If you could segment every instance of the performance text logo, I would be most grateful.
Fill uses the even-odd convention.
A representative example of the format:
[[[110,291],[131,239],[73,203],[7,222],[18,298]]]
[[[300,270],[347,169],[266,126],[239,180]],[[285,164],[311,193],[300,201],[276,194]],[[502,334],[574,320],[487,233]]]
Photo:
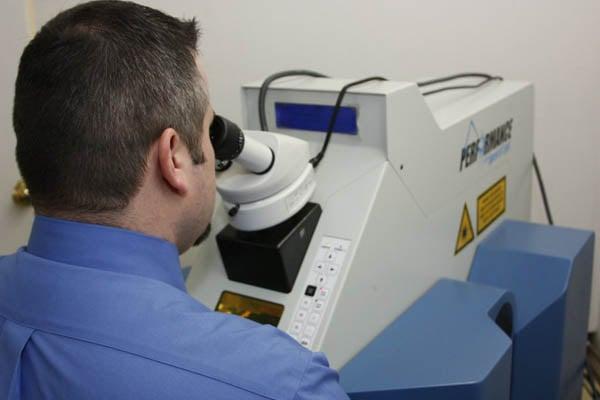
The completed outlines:
[[[480,159],[484,159],[491,164],[499,157],[510,149],[510,142],[512,130],[513,118],[501,124],[484,135],[480,135],[473,121],[470,122],[465,144],[461,151],[460,166],[459,172],[472,165]]]

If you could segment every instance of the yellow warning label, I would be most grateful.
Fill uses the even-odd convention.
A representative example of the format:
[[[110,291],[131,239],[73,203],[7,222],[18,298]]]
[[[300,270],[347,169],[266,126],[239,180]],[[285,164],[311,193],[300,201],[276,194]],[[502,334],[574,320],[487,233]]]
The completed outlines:
[[[478,197],[477,204],[477,232],[480,234],[506,211],[506,177],[503,177]]]
[[[455,255],[459,253],[462,249],[472,242],[475,237],[470,215],[468,209],[467,204],[465,203],[462,214],[458,232],[456,242],[455,251]]]

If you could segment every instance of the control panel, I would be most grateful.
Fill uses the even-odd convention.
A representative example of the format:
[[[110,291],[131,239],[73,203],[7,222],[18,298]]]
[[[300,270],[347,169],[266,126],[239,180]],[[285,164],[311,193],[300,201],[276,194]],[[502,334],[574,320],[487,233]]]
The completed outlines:
[[[349,240],[332,237],[324,236],[321,241],[319,248],[311,266],[310,272],[304,286],[304,291],[296,307],[293,318],[287,331],[292,337],[305,347],[312,349],[324,316],[330,303],[347,254],[351,243]]]

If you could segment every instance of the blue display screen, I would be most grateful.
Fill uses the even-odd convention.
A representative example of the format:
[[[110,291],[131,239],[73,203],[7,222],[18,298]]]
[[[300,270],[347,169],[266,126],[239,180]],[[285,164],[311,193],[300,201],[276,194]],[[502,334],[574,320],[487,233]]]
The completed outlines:
[[[281,128],[314,131],[326,132],[335,106],[307,104],[287,103],[275,103],[275,110],[276,124],[277,128]],[[357,109],[353,107],[340,107],[334,127],[334,133],[340,133],[354,135],[358,134],[357,115]]]

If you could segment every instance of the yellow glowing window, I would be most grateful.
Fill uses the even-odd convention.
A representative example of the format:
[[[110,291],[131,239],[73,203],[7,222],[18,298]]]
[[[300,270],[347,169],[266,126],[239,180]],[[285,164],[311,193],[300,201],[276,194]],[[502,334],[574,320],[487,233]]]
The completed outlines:
[[[216,311],[240,316],[262,324],[269,324],[274,326],[278,325],[284,309],[283,305],[278,304],[226,291],[225,290],[222,294],[216,307]]]

